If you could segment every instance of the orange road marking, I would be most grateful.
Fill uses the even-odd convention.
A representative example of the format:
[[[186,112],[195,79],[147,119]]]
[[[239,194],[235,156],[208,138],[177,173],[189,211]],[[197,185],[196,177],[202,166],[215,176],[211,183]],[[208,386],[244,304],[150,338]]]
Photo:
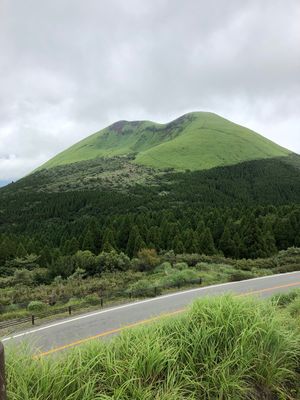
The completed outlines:
[[[158,316],[143,320],[117,328],[103,332],[99,334],[75,341],[71,343],[51,349],[51,350],[34,355],[33,358],[36,359],[73,347],[79,345],[88,341],[107,336],[141,325],[147,324],[163,318],[175,315],[184,312],[187,308],[183,308],[172,312],[161,314]],[[248,292],[236,295],[236,297],[240,297],[257,294],[283,288],[291,287],[295,286],[300,285],[300,281],[292,283],[283,285],[275,286],[268,288]]]
[[[300,285],[300,281],[292,283],[289,284],[281,285],[273,287],[248,292],[237,295],[236,296],[236,297],[240,297],[249,295],[258,294],[271,291],[275,289],[285,288],[295,286]]]
[[[167,313],[161,314],[158,316],[143,320],[114,329],[107,331],[103,332],[99,334],[82,339],[79,340],[50,350],[45,352],[43,352],[33,356],[34,360],[35,359],[57,352],[58,352],[63,350],[83,343],[91,340],[111,335],[112,334],[120,332],[124,330],[132,328],[137,326],[146,324],[164,318],[162,317],[167,317],[175,315],[185,311],[185,309],[180,309],[175,311]]]

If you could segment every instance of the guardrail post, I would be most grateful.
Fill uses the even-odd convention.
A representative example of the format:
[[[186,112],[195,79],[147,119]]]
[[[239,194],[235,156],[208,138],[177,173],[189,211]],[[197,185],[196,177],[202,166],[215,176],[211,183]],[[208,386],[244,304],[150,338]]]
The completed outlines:
[[[2,343],[0,341],[0,400],[7,400],[6,389],[5,368],[5,365],[4,348]]]
[[[68,306],[68,312],[70,316],[72,312],[71,306]]]
[[[35,316],[33,315],[32,314],[31,319],[32,325],[36,324],[35,323]]]
[[[103,307],[103,298],[101,296],[100,303],[101,307]]]

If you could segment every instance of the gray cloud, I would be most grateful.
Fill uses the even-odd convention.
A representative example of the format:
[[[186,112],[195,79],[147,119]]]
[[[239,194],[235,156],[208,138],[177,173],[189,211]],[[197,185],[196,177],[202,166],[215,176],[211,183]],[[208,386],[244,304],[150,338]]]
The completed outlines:
[[[38,0],[2,0],[0,6],[0,179],[15,179],[27,173],[52,156],[83,137],[119,119],[149,119],[164,122],[191,110],[210,110],[251,128],[292,150],[300,153],[300,78],[300,4],[298,0],[212,0],[208,2],[197,0],[84,0],[56,0],[42,2]]]

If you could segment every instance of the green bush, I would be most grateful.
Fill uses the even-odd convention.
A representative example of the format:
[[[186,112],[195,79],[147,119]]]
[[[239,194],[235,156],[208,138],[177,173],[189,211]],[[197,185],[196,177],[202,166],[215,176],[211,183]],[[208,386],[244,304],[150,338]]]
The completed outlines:
[[[90,305],[96,305],[100,304],[100,299],[98,295],[96,294],[91,294],[87,295],[84,299],[85,303],[89,304]]]
[[[285,273],[290,272],[299,271],[300,267],[300,263],[299,262],[297,263],[285,264],[275,268],[272,270],[276,273]]]
[[[48,306],[44,303],[40,301],[31,301],[28,305],[27,307],[28,311],[33,312],[39,312],[44,311],[47,307]]]
[[[176,269],[182,271],[180,270],[184,270],[188,269],[188,264],[185,262],[179,262],[175,264],[174,267]]]
[[[229,275],[229,281],[234,282],[234,281],[238,281],[250,279],[256,276],[251,272],[249,271],[237,270]]]
[[[145,279],[133,283],[127,291],[127,293],[131,293],[133,296],[140,297],[144,297],[153,296],[156,294],[160,294],[162,289],[158,287],[154,284]]]
[[[181,263],[179,262],[184,262],[188,264],[188,266],[194,267],[199,261],[201,257],[201,255],[199,254],[195,254],[191,253],[193,254],[185,254],[177,255],[176,258],[176,262]]]
[[[30,313],[28,310],[24,309],[25,310],[18,310],[2,313],[4,314],[0,314],[0,321],[6,321],[12,319],[16,319],[24,317],[28,315],[30,315]]]
[[[212,268],[211,264],[206,263],[202,262],[198,262],[200,263],[197,263],[195,267],[196,267],[197,270],[202,271],[210,271]]]
[[[84,302],[84,299],[80,299],[75,297],[71,297],[73,298],[70,298],[67,304],[67,306],[73,306],[81,304]]]
[[[181,286],[188,283],[193,280],[199,278],[199,276],[196,271],[189,269],[185,269],[187,270],[177,271],[175,270],[173,273],[161,279],[161,283],[163,286],[170,287]]]
[[[8,305],[5,309],[5,312],[10,312],[19,311],[20,309],[19,305],[17,304],[12,304]]]
[[[166,261],[156,267],[154,270],[154,273],[163,273],[167,274],[171,272],[173,269],[173,268],[170,262]]]

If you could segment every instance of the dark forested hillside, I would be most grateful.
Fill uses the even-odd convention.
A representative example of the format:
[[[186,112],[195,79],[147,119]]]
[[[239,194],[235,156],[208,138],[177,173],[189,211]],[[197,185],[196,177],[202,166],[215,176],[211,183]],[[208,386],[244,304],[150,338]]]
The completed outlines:
[[[96,254],[113,249],[124,252],[132,257],[142,248],[154,248],[158,251],[173,250],[177,253],[201,253],[208,254],[223,253],[226,257],[241,258],[265,257],[292,246],[300,246],[300,199],[299,156],[286,157],[245,162],[232,166],[200,171],[187,172],[162,171],[155,175],[151,169],[136,171],[140,178],[139,184],[129,179],[130,171],[125,168],[118,175],[118,185],[109,183],[116,182],[115,175],[107,172],[120,171],[120,165],[128,165],[129,161],[123,158],[110,161],[109,168],[104,169],[104,160],[90,161],[84,170],[85,179],[79,179],[77,174],[84,174],[80,163],[38,172],[0,190],[0,265],[27,254],[37,254],[40,264],[44,266],[61,256],[68,256],[79,250],[89,250]],[[64,190],[57,191],[60,168],[64,168],[60,183]],[[99,177],[91,181],[91,171]],[[76,182],[71,182],[76,175]]]

